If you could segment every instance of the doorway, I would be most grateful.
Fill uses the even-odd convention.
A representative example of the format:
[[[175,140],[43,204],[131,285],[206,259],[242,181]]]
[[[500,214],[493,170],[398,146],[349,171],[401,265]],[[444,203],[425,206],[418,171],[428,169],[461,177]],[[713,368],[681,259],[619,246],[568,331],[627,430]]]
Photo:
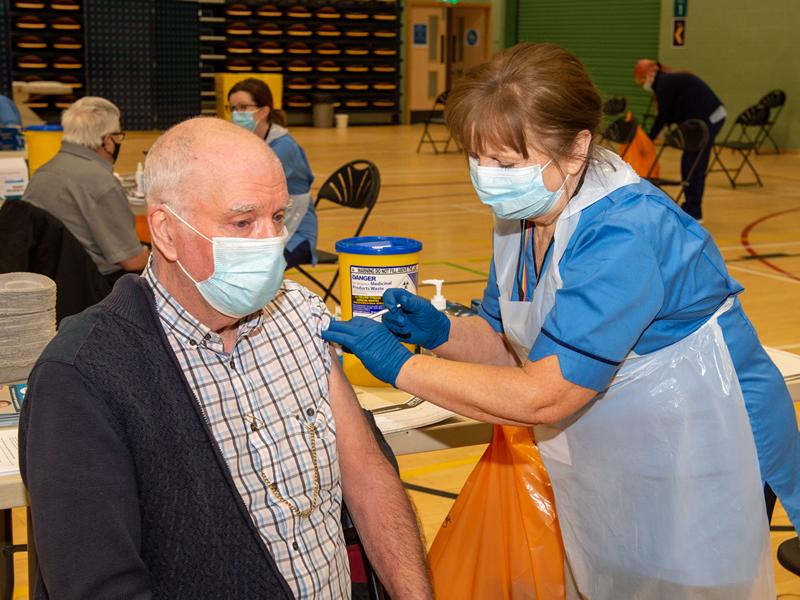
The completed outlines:
[[[408,10],[407,32],[406,121],[412,123],[419,122],[429,116],[435,100],[440,93],[451,88],[453,84],[465,71],[489,58],[491,47],[491,4],[448,4],[427,2],[409,3]]]

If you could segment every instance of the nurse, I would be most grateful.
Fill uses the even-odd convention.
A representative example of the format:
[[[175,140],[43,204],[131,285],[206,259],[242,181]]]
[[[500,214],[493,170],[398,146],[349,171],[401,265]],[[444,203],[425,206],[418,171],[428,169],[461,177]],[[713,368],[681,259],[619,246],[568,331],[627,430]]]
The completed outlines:
[[[501,52],[460,79],[449,95],[446,118],[453,134],[469,154],[469,171],[479,199],[494,211],[493,257],[479,318],[449,318],[424,300],[399,290],[388,290],[383,299],[390,311],[381,323],[361,318],[333,323],[322,336],[353,351],[379,379],[463,415],[491,423],[532,426],[553,486],[570,573],[581,596],[593,599],[646,598],[774,598],[763,484],[767,483],[777,492],[796,527],[800,522],[798,475],[800,449],[793,404],[779,372],[765,353],[738,299],[743,288],[728,275],[723,259],[709,234],[659,190],[639,177],[615,155],[596,146],[593,135],[601,121],[601,99],[582,64],[567,51],[547,44],[522,44]],[[411,354],[399,341],[421,344],[436,356]]]
[[[286,213],[285,226],[290,236],[283,254],[289,268],[306,263],[317,264],[316,246],[318,233],[317,217],[310,190],[314,178],[304,150],[288,132],[285,114],[274,107],[273,96],[267,84],[257,78],[248,78],[234,84],[228,92],[228,100],[233,122],[261,137],[279,158],[283,168],[291,201]]]

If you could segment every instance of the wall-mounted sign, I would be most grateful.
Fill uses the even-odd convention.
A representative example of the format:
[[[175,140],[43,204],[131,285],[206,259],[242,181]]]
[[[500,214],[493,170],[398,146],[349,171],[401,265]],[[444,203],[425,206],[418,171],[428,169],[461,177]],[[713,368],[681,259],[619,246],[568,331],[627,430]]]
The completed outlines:
[[[413,23],[413,47],[425,47],[428,45],[427,34],[428,28],[427,23]]]
[[[470,47],[474,47],[478,45],[479,41],[479,32],[475,29],[468,29],[465,34],[466,45]]]
[[[674,0],[674,18],[684,18],[687,16],[688,6],[688,0]]]
[[[675,19],[673,24],[672,47],[677,48],[685,46],[686,24],[686,19]]]

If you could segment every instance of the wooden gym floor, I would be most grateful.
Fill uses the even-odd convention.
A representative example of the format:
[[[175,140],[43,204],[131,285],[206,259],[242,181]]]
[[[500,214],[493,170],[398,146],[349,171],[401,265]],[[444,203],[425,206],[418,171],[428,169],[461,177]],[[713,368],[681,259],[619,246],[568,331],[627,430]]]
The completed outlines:
[[[471,187],[464,154],[433,155],[430,145],[415,153],[422,126],[354,127],[345,130],[297,128],[291,131],[305,149],[316,177],[314,191],[334,169],[352,159],[367,158],[379,165],[383,186],[379,200],[364,230],[364,235],[395,235],[416,238],[423,243],[419,278],[443,278],[445,297],[468,305],[471,299],[481,297],[491,254],[491,213],[477,199]],[[722,173],[712,173],[707,181],[704,203],[704,224],[719,245],[732,275],[744,285],[743,303],[764,344],[800,354],[800,224],[800,152],[756,156],[753,160],[764,182],[763,188],[749,186],[732,189]],[[411,492],[429,546],[454,500],[446,496],[457,494],[485,446],[472,446],[400,457],[401,476],[405,482],[442,491],[442,495]],[[352,235],[360,216],[324,203],[319,209],[319,247],[333,252],[334,241]],[[130,132],[124,142],[117,170],[121,173],[133,172],[144,151],[155,140],[156,132]],[[774,562],[779,599],[800,598],[800,580]],[[24,552],[17,555],[17,598],[27,597],[27,577]],[[678,154],[666,155],[661,173],[678,173]],[[24,542],[24,513],[15,514],[15,530]],[[784,511],[778,505],[772,525],[789,525]],[[320,267],[314,271],[324,282],[333,275],[333,267]],[[773,549],[793,532],[772,532]],[[431,286],[421,286],[420,295],[432,296]],[[290,272],[287,277],[306,283],[300,273]],[[740,181],[753,181],[746,172]],[[440,127],[436,137],[447,136]],[[726,163],[735,159],[726,153]]]

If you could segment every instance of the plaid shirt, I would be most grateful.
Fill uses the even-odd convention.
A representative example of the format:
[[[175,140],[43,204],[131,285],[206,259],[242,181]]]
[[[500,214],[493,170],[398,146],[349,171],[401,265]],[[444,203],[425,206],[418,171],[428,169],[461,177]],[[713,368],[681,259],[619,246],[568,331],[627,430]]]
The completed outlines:
[[[348,560],[340,522],[342,496],[335,439],[335,425],[329,400],[328,377],[331,366],[327,345],[319,335],[331,319],[321,299],[297,284],[286,280],[274,299],[260,312],[240,321],[232,353],[225,353],[221,337],[185,311],[158,281],[150,265],[143,275],[153,290],[161,324],[198,401],[250,515],[291,589],[298,598],[350,598],[351,590]]]

